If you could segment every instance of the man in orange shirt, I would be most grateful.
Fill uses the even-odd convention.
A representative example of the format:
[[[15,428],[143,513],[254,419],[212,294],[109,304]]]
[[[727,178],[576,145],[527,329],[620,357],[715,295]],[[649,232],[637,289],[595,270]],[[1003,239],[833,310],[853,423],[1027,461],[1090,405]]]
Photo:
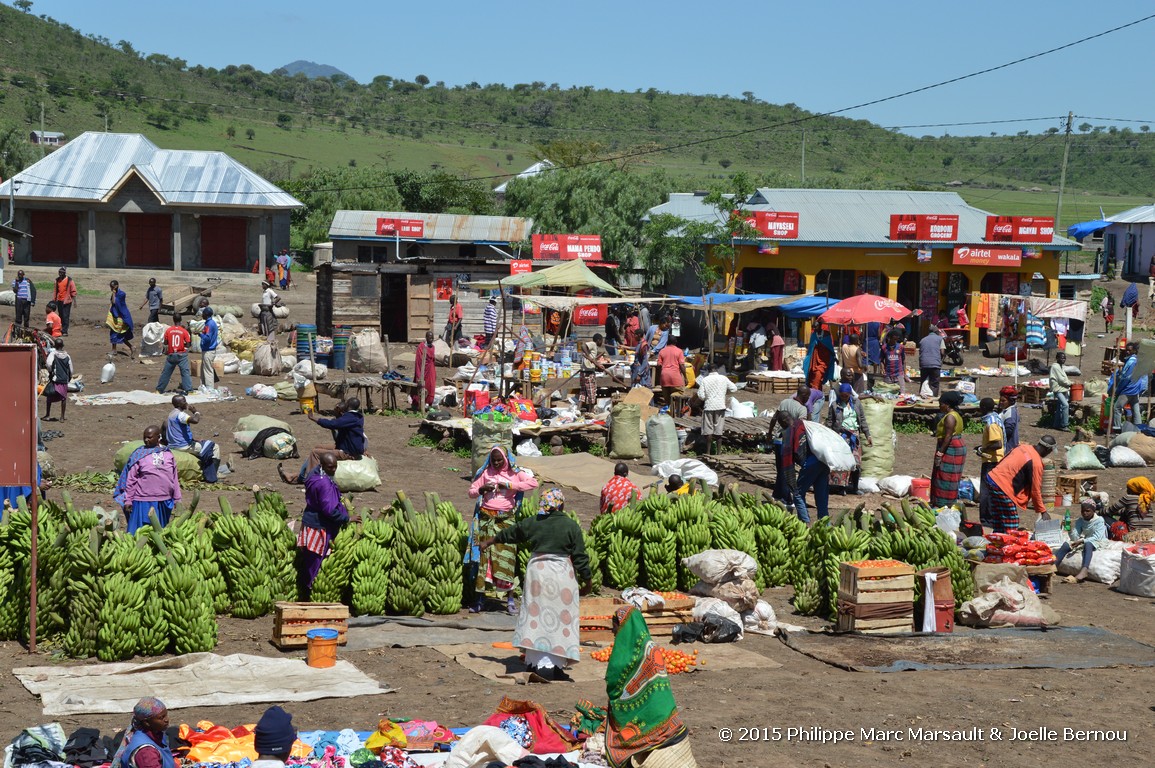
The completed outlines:
[[[63,334],[61,317],[57,312],[57,303],[51,300],[46,306],[45,332],[54,338],[60,338]]]
[[[180,394],[184,395],[192,390],[191,372],[188,357],[188,348],[191,343],[191,333],[181,325],[182,317],[178,314],[173,316],[173,324],[166,329],[163,336],[166,354],[166,362],[157,386],[157,392],[161,394],[165,393],[171,376],[174,370],[179,368],[181,375],[181,387]]]
[[[1017,447],[1008,454],[982,479],[982,490],[980,496],[980,520],[999,534],[1019,529],[1019,508],[1025,508],[1030,504],[1040,516],[1046,512],[1046,505],[1042,495],[1043,459],[1051,453],[1056,446],[1055,438],[1045,434],[1034,446],[1024,444]]]
[[[72,278],[67,275],[65,267],[61,267],[58,271],[58,275],[56,279],[53,299],[57,305],[57,309],[61,322],[61,331],[63,336],[68,336],[71,309],[77,294],[77,288]]]

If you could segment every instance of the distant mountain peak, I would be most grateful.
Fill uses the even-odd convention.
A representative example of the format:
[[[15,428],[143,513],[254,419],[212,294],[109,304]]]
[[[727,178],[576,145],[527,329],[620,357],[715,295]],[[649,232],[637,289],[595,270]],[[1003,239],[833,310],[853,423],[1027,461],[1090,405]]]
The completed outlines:
[[[280,68],[286,71],[289,76],[293,76],[300,72],[311,78],[328,78],[336,75],[340,75],[353,79],[348,74],[337,68],[326,64],[319,64],[315,62],[304,60],[296,60]]]

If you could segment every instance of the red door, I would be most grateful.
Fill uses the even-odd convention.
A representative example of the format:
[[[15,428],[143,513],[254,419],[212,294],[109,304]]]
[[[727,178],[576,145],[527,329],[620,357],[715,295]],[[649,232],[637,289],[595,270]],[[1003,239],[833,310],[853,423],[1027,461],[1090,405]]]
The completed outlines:
[[[31,214],[31,254],[30,259],[32,263],[77,264],[79,259],[78,236],[79,217],[77,212],[55,211],[41,211],[33,210]]]
[[[167,214],[125,214],[126,266],[133,267],[160,267],[168,269],[173,268],[172,247],[172,217]]]
[[[201,229],[200,247],[201,251],[201,267],[228,270],[246,270],[248,265],[247,254],[247,237],[248,219],[241,217],[211,216],[201,216],[199,220]]]

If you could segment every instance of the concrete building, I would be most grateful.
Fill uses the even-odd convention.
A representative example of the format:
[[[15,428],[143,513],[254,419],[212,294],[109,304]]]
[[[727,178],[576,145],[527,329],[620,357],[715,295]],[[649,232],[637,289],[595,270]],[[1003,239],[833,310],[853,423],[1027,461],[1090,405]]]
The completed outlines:
[[[1059,297],[1059,253],[1080,248],[1076,242],[1049,234],[1044,242],[1011,239],[987,240],[989,212],[972,207],[954,192],[779,189],[757,189],[740,209],[768,220],[768,231],[781,234],[741,244],[732,279],[725,291],[755,293],[784,294],[824,292],[837,300],[864,293],[882,295],[924,312],[925,319],[932,321],[951,308],[964,304],[973,318],[980,294],[1016,294],[1029,289],[1034,273],[1041,273],[1049,297]],[[696,221],[717,221],[718,209],[705,204],[700,193],[674,193],[666,203],[650,210],[649,215],[665,213]],[[894,235],[892,216],[902,216],[916,239],[897,239]],[[931,232],[932,221],[948,222],[950,226]],[[979,328],[972,326],[971,344],[978,343]]]
[[[1136,275],[1144,278],[1150,275],[1151,265],[1155,255],[1155,204],[1147,204],[1104,218],[1108,225],[1103,231],[1103,241],[1104,255],[1108,262],[1114,261],[1123,275]]]
[[[61,132],[41,131],[35,130],[30,132],[29,138],[31,143],[36,145],[53,146],[59,146],[65,143],[65,134]]]
[[[530,239],[532,218],[338,210],[330,229],[332,262],[317,264],[316,323],[321,334],[331,334],[333,325],[348,325],[354,328],[377,328],[392,341],[419,342],[429,330],[440,336],[448,316],[450,294],[456,294],[464,310],[463,332],[467,335],[480,333],[488,293],[467,289],[463,283],[509,276],[512,244]]]
[[[11,226],[32,236],[15,242],[14,259],[17,264],[102,268],[143,268],[175,271],[249,272],[257,262],[262,273],[267,256],[289,246],[289,214],[302,203],[222,152],[163,150],[140,134],[86,132],[0,185],[0,222],[12,218]],[[9,194],[15,183],[15,213],[12,217]]]

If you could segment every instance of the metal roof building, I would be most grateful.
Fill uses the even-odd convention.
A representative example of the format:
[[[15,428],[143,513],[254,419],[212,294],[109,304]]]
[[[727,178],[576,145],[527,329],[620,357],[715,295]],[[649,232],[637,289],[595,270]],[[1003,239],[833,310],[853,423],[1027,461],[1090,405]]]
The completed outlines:
[[[1105,218],[1108,224],[1103,231],[1103,246],[1109,270],[1113,264],[1124,274],[1146,277],[1152,274],[1152,265],[1155,260],[1155,203],[1136,207]]]
[[[7,204],[11,185],[15,184],[15,226],[34,235],[17,248],[16,260],[25,263],[54,263],[94,267],[145,267],[167,269],[247,270],[272,252],[288,246],[289,211],[303,206],[296,199],[222,152],[161,149],[142,135],[86,132],[0,185],[0,195]]]
[[[1080,244],[1046,231],[1048,225],[1010,224],[1012,240],[987,239],[988,225],[993,214],[970,205],[955,192],[920,191],[778,189],[758,188],[739,208],[757,222],[757,214],[765,212],[764,221],[779,223],[762,231],[782,233],[741,243],[735,262],[727,265],[728,292],[783,294],[824,292],[837,299],[865,293],[886,296],[913,309],[922,309],[926,320],[934,321],[951,310],[965,305],[971,318],[977,316],[982,296],[1029,292],[1034,273],[1042,274],[1049,297],[1059,297],[1059,252],[1080,249]],[[663,204],[650,209],[648,217],[668,213],[686,220],[712,222],[728,214],[706,203],[704,193],[675,193]],[[910,239],[898,225],[918,226],[918,239]],[[971,343],[978,343],[979,331],[977,322],[971,326]],[[942,225],[932,235],[932,224]]]

